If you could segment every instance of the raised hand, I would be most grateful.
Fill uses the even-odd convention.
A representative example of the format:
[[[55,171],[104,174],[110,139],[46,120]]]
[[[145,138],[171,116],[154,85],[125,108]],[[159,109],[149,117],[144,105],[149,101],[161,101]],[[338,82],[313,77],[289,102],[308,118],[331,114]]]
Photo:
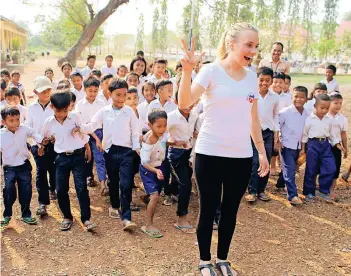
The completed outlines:
[[[182,45],[184,51],[184,55],[182,59],[181,60],[182,67],[184,71],[192,71],[195,66],[201,59],[205,52],[201,52],[199,56],[196,56],[194,52],[195,50],[195,39],[196,38],[192,37],[191,42],[191,47],[190,52],[184,39],[181,39]]]

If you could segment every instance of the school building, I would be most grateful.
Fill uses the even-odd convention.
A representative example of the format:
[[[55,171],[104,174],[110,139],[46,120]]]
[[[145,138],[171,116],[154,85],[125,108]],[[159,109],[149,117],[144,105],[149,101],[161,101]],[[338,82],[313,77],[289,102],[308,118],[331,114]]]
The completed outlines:
[[[0,20],[1,40],[0,49],[2,52],[6,52],[8,48],[12,53],[12,43],[13,39],[19,38],[21,43],[20,42],[20,47],[22,51],[26,51],[28,46],[28,42],[29,34],[28,30],[20,26],[11,20],[3,16],[0,16]]]

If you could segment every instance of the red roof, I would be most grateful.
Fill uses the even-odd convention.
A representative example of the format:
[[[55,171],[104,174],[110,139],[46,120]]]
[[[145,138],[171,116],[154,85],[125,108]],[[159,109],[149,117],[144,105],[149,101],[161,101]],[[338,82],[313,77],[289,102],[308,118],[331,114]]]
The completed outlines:
[[[338,27],[337,26],[336,32],[336,36],[337,38],[341,38],[343,36],[344,32],[351,32],[351,21],[342,21]]]

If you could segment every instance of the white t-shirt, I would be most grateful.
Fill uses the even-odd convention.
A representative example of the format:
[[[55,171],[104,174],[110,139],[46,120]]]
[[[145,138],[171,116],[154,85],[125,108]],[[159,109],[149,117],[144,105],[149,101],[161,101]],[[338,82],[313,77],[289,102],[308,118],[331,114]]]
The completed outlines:
[[[111,75],[116,76],[117,74],[117,69],[115,67],[111,66],[112,67],[107,67],[107,66],[105,63],[103,66],[102,64],[101,71],[102,75],[109,74],[113,74]]]
[[[251,133],[251,110],[255,99],[258,99],[258,84],[256,74],[246,68],[246,76],[240,81],[233,80],[225,71],[218,62],[204,65],[196,77],[193,82],[202,86],[205,90],[202,96],[202,101],[204,109],[204,120],[199,133],[196,145],[195,152],[198,153],[213,156],[217,156],[235,158],[251,158],[253,154],[250,135]]]

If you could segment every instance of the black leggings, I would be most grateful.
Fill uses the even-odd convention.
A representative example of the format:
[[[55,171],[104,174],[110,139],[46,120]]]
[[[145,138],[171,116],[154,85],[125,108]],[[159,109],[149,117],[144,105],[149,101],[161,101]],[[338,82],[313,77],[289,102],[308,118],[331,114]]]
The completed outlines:
[[[252,167],[252,158],[232,158],[211,156],[200,154],[196,154],[195,169],[195,173],[199,192],[200,204],[200,211],[199,220],[197,228],[197,236],[200,253],[200,259],[204,261],[211,261],[211,256],[210,252],[213,227],[213,223],[216,211],[217,204],[221,196],[221,188],[223,188],[223,192],[221,208],[221,214],[218,229],[218,240],[217,259],[226,260],[234,231],[236,223],[236,217],[241,199],[247,188],[250,179]]]

